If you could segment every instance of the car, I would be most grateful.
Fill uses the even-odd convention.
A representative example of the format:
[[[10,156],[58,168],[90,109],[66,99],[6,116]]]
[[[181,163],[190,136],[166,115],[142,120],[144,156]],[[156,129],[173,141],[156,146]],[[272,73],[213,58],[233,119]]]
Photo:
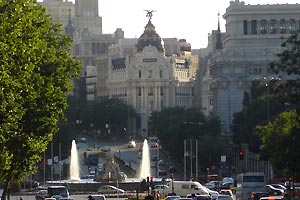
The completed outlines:
[[[101,148],[101,151],[105,152],[109,152],[110,151],[110,147],[106,146],[105,146]]]
[[[269,184],[275,188],[284,190],[284,192],[287,188],[284,186],[280,184]]]
[[[168,195],[166,198],[166,200],[174,200],[180,198],[180,196],[174,195]]]
[[[136,142],[132,140],[132,142],[131,140],[128,144],[128,148],[135,148],[136,146]]]
[[[89,195],[88,198],[88,200],[106,200],[106,197],[103,195]]]
[[[233,197],[233,192],[229,189],[221,189],[219,192],[219,194],[231,195],[229,196]]]
[[[206,195],[194,194],[190,194],[185,197],[190,198],[192,198],[194,200],[212,200],[211,196],[210,195]]]
[[[84,137],[81,137],[80,140],[81,143],[86,143],[87,141],[88,140]]]
[[[266,184],[265,189],[271,196],[279,196],[284,194],[284,190],[283,189],[279,189],[274,187],[271,185],[267,185]]]
[[[160,177],[163,176],[167,176],[167,171],[162,169],[160,169],[158,173]]]
[[[98,190],[98,194],[114,194],[118,193],[120,194],[124,194],[125,192],[124,190],[116,187],[112,185],[105,185],[101,186]]]
[[[50,198],[56,198],[56,199],[58,198],[71,199],[69,192],[66,186],[48,186],[47,192],[47,196],[45,197]]]
[[[268,192],[264,192],[262,191],[260,192],[252,192],[251,197],[252,200],[260,200],[260,198],[265,197],[266,197],[270,196]]]
[[[229,195],[225,195],[221,194],[217,196],[217,200],[233,200],[233,197]]]
[[[45,199],[45,198],[47,195],[47,190],[39,190],[36,194],[35,199],[37,200],[41,200]]]
[[[165,194],[169,192],[170,190],[169,186],[167,185],[155,185],[153,189],[155,191],[159,193],[160,194]]]

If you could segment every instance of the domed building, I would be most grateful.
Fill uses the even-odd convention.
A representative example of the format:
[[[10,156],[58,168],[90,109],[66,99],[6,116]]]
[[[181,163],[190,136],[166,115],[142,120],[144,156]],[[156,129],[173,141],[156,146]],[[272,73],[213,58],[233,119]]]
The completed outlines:
[[[148,137],[152,135],[150,118],[152,111],[159,111],[164,108],[171,107],[180,107],[191,108],[194,103],[194,89],[195,81],[192,74],[190,59],[188,56],[173,55],[165,56],[165,46],[162,38],[157,34],[150,17],[143,33],[138,39],[135,46],[136,48],[133,56],[119,57],[114,57],[110,59],[108,80],[107,84],[110,98],[117,97],[122,99],[128,104],[133,106],[139,115],[134,121],[136,123],[131,123],[130,134],[138,135],[142,137]]]

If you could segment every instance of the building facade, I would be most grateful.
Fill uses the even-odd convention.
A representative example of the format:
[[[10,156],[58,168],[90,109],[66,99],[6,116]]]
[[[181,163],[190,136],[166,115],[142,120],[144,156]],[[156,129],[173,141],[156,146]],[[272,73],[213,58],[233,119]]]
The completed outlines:
[[[225,136],[232,136],[230,125],[233,119],[233,114],[242,110],[243,106],[242,103],[246,92],[251,98],[251,85],[254,80],[263,80],[267,81],[277,77],[269,71],[269,63],[279,59],[273,54],[280,46],[284,40],[282,37],[286,38],[292,33],[300,29],[300,4],[247,5],[242,1],[236,0],[230,2],[230,6],[226,9],[226,13],[222,16],[226,21],[226,29],[225,36],[222,41],[223,47],[214,51],[209,51],[205,57],[207,60],[204,67],[209,74],[206,78],[209,78],[209,84],[210,92],[202,93],[202,97],[212,98],[212,113],[220,117],[221,122],[223,123]],[[206,106],[202,103],[202,109]]]
[[[194,88],[195,82],[193,78],[191,63],[191,59],[190,48],[181,48],[188,45],[185,42],[180,48],[180,41],[170,40],[175,43],[169,42],[169,47],[174,51],[168,56],[166,55],[165,46],[162,39],[156,32],[155,27],[149,19],[144,32],[137,41],[133,56],[126,55],[126,57],[121,56],[125,54],[123,50],[111,57],[109,65],[109,76],[108,80],[109,98],[115,97],[123,99],[128,105],[132,105],[140,116],[136,120],[136,125],[135,132],[142,137],[147,137],[151,135],[150,124],[150,116],[153,111],[159,111],[163,108],[181,106],[179,107],[191,108],[194,104]],[[127,52],[131,52],[127,47]],[[118,59],[116,55],[120,56]]]

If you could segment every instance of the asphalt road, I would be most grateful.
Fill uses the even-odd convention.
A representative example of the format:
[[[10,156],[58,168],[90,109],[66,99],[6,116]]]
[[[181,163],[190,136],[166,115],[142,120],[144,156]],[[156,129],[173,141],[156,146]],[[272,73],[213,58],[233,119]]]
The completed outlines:
[[[86,194],[82,195],[72,195],[72,198],[75,200],[88,200],[87,196],[88,198],[88,195]],[[23,200],[35,200],[35,196],[31,195],[26,195],[21,197],[23,197]],[[11,197],[10,195],[10,200],[20,200],[20,196],[18,196],[12,195]],[[109,200],[123,200],[128,198],[106,198]]]

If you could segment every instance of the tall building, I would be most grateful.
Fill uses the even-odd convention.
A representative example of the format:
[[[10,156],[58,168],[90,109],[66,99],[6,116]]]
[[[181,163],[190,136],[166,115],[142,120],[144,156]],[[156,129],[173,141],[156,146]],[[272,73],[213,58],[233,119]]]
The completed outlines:
[[[242,102],[246,93],[251,97],[251,85],[254,80],[263,80],[267,81],[277,76],[271,73],[269,69],[269,63],[278,59],[273,53],[279,48],[283,41],[282,37],[286,38],[292,33],[300,29],[300,4],[246,5],[244,1],[235,0],[231,2],[223,17],[226,21],[226,32],[222,42],[224,48],[213,51],[209,51],[205,58],[207,59],[201,74],[202,75],[209,72],[211,76],[205,76],[210,78],[210,91],[202,94],[202,98],[206,95],[207,98],[212,97],[212,113],[219,116],[224,126],[224,136],[232,136],[230,128],[234,113],[242,110],[243,106]],[[202,107],[205,107],[203,100]],[[211,44],[212,47],[217,44]]]
[[[108,80],[109,96],[123,99],[127,104],[132,105],[140,116],[136,120],[135,132],[143,137],[147,137],[151,135],[151,127],[150,117],[152,112],[161,110],[163,108],[181,106],[179,107],[191,108],[194,104],[194,86],[195,82],[192,75],[191,64],[191,52],[190,45],[184,41],[174,40],[170,39],[173,43],[169,42],[169,46],[173,53],[166,54],[165,46],[162,38],[157,34],[150,17],[142,35],[138,38],[133,55],[125,54],[125,50],[120,47],[120,53],[117,53],[117,46],[115,47],[109,63],[109,76]],[[132,52],[127,45],[126,52]]]
[[[75,16],[75,6],[72,2],[71,0],[67,1],[69,0],[43,0],[43,2],[40,2],[46,9],[49,14],[52,18],[53,22],[62,24],[62,27],[64,27],[68,24],[69,16],[70,14],[72,18],[73,17]]]

